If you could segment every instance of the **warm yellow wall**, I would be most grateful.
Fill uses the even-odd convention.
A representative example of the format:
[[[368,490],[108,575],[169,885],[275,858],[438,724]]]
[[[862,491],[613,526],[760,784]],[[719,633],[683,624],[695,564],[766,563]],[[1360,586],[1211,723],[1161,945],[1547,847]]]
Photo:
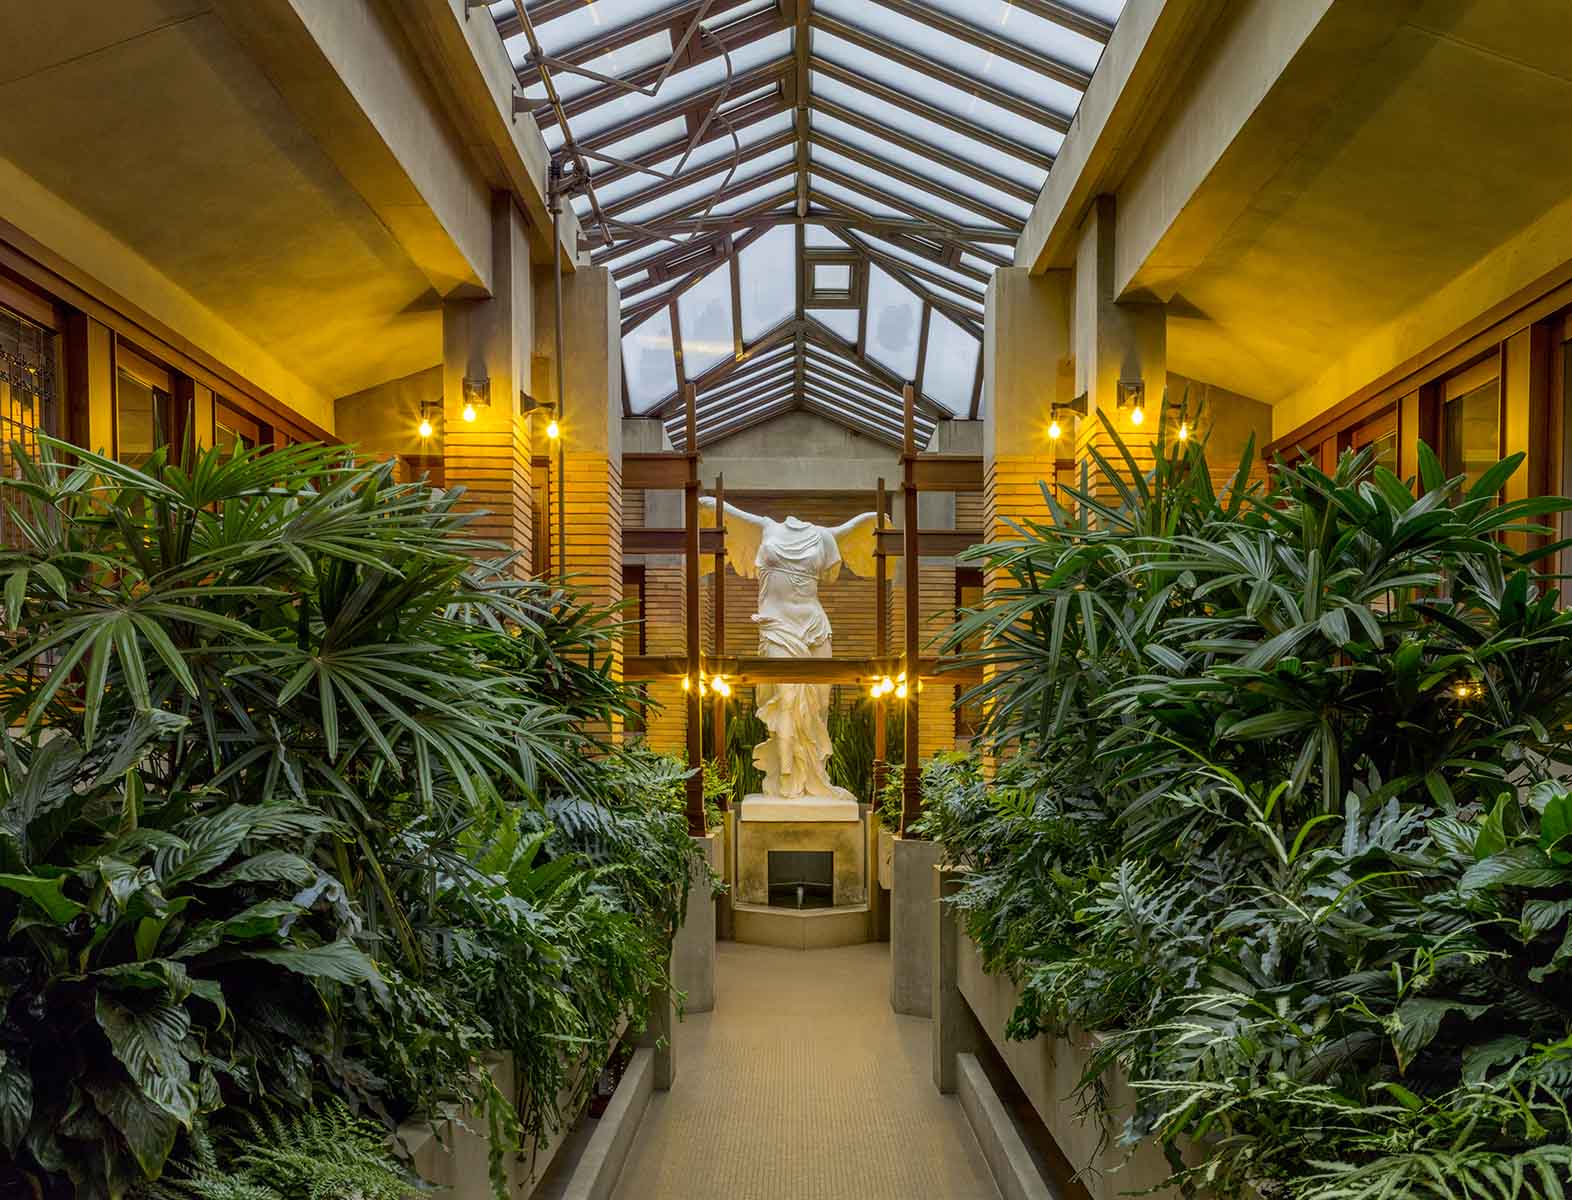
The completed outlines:
[[[0,215],[74,267],[126,298],[200,349],[329,432],[334,430],[333,401],[283,366],[262,347],[229,324],[164,275],[154,265],[6,159],[0,157]],[[180,219],[178,209],[171,211],[171,220]]]
[[[1572,260],[1572,199],[1567,200],[1500,246],[1448,284],[1351,347],[1311,384],[1276,403],[1273,415],[1273,438],[1284,436],[1411,357],[1418,354],[1563,263]]]
[[[335,413],[331,427],[344,442],[357,446],[364,455],[380,459],[392,455],[441,455],[443,451],[441,428],[442,394],[442,366],[437,364],[425,370],[337,399],[334,405]],[[435,406],[433,420],[438,429],[431,439],[422,442],[417,433],[423,399]]]

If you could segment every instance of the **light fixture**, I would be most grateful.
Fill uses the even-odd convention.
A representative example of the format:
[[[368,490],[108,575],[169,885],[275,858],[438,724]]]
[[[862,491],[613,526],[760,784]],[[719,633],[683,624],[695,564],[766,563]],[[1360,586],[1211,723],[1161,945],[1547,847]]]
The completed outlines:
[[[1144,420],[1144,407],[1137,403],[1132,409],[1130,415],[1131,424],[1135,426],[1140,426]]]
[[[1140,426],[1145,420],[1145,388],[1144,381],[1140,379],[1120,379],[1116,385],[1116,393],[1117,407],[1121,408],[1130,407],[1130,419],[1131,425]]]
[[[520,414],[524,415],[537,411],[541,411],[552,415],[545,429],[546,438],[555,442],[560,436],[560,429],[556,415],[556,407],[553,402],[539,400],[525,392],[521,390],[520,395]]]
[[[681,678],[681,686],[683,691],[687,692],[691,690],[691,679],[686,675]]]
[[[1189,432],[1187,422],[1182,420],[1178,432],[1178,440],[1184,442],[1188,440]]]
[[[490,379],[465,377],[462,381],[462,392],[463,406],[461,412],[462,419],[468,423],[473,423],[477,418],[477,408],[490,407]]]
[[[1051,419],[1048,428],[1047,433],[1050,441],[1056,442],[1062,437],[1062,429],[1057,419]]]
[[[419,407],[419,419],[417,427],[417,434],[422,441],[430,439],[436,430],[432,417],[435,412],[440,410],[440,402],[421,400]]]
[[[895,693],[897,699],[903,700],[907,699],[909,693],[909,689],[907,684],[903,682],[897,686]]]
[[[1051,442],[1058,442],[1064,434],[1064,422],[1072,422],[1078,417],[1084,417],[1088,410],[1088,394],[1083,392],[1066,403],[1054,404],[1050,409],[1050,422],[1046,433]]]
[[[717,675],[710,680],[710,687],[715,693],[724,698],[730,697],[732,690],[729,684],[723,676]]]
[[[554,418],[548,422],[545,432],[548,439],[554,441],[558,439],[560,435],[560,428],[558,423]]]
[[[477,418],[477,412],[475,406],[470,403],[466,403],[463,407],[461,415],[464,422],[473,423]]]

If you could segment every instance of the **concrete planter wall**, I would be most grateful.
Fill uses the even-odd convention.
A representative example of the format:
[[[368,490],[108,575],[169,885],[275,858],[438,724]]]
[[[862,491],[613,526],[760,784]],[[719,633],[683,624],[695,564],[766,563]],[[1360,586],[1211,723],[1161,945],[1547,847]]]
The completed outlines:
[[[943,854],[937,842],[898,837],[893,838],[891,906],[891,1006],[896,1013],[924,1017],[932,1016],[933,965],[937,907],[933,892],[933,876]]]
[[[1093,1200],[1112,1200],[1128,1193],[1144,1192],[1161,1200],[1179,1200],[1178,1189],[1159,1186],[1172,1174],[1159,1147],[1147,1142],[1132,1155],[1116,1142],[1125,1114],[1134,1105],[1135,1095],[1121,1073],[1104,1076],[1112,1116],[1079,1115],[1078,1085],[1097,1045],[1092,1035],[1080,1034],[1064,1039],[1041,1037],[1026,1042],[1006,1040],[1003,1030],[1020,1000],[1021,988],[1007,976],[989,974],[983,967],[981,952],[942,904],[936,904],[934,920],[933,1026],[934,1080],[941,1091],[956,1090],[959,1075],[957,1060],[978,1047],[978,1039],[985,1037],[1010,1071]],[[934,870],[930,895],[950,894],[955,888],[942,869]]]
[[[892,890],[894,886],[894,849],[895,835],[888,829],[881,825],[878,831],[878,884],[886,890]]]
[[[711,884],[711,872],[718,876],[724,869],[724,833],[717,829],[702,837],[692,837],[696,855],[691,865],[690,890],[684,921],[674,941],[672,967],[674,984],[685,996],[684,1011],[697,1013],[713,1011],[716,1001],[716,966],[717,910]]]

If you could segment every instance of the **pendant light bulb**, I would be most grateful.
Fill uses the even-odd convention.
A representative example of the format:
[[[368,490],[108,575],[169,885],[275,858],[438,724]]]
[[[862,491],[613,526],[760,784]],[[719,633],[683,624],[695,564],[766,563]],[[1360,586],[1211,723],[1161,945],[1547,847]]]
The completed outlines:
[[[418,435],[422,439],[428,439],[433,435],[434,431],[432,423],[428,418],[422,417],[417,428]]]
[[[462,412],[462,418],[465,422],[472,423],[476,421],[477,417],[476,409],[472,403],[465,403]]]

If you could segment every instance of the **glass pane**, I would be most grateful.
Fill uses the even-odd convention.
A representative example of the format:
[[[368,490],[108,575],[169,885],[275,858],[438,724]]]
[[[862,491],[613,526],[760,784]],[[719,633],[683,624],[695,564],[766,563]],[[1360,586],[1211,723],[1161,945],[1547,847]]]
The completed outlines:
[[[588,0],[545,22],[536,24],[536,34],[546,54],[558,55],[586,41],[650,17],[669,5],[670,0]],[[512,16],[511,3],[492,4],[491,11],[504,19]],[[528,53],[528,41],[522,32],[507,41],[510,51],[514,51],[520,42]]]
[[[980,354],[980,343],[971,335],[936,309],[931,315],[923,380],[923,392],[953,412],[969,411],[975,382],[977,365]]]
[[[932,160],[916,157],[859,127],[818,112],[812,115],[813,128],[854,148],[888,161],[894,155],[899,157],[903,166],[936,183],[1023,220],[1030,214],[1032,203],[990,186],[973,176],[968,176]],[[976,223],[977,218],[972,218],[967,223]]]
[[[168,424],[173,400],[168,393],[146,383],[123,370],[117,371],[115,428],[117,459],[134,467],[145,463],[155,450],[169,442],[171,434]]]
[[[807,310],[807,315],[812,317],[828,328],[848,344],[854,344],[857,337],[860,311],[856,309],[838,308],[832,309],[816,308]]]
[[[819,291],[845,292],[849,291],[851,282],[851,269],[849,264],[821,264],[814,265],[814,290]]]
[[[843,249],[848,248],[848,244],[834,232],[822,225],[812,224],[804,226],[806,248],[828,248]]]
[[[682,340],[684,377],[691,380],[734,353],[734,342],[729,263],[711,271],[677,300]]]
[[[992,34],[1089,74],[1097,65],[1102,48],[1101,43],[1029,11],[1012,0],[926,0],[931,6]]]
[[[729,135],[701,145],[695,149],[683,165],[681,155],[673,155],[656,164],[651,172],[632,172],[617,180],[595,186],[596,195],[603,206],[610,206],[620,202],[640,191],[667,182],[681,163],[684,171],[695,171],[718,161],[729,160],[737,149]],[[738,141],[744,153],[752,146],[791,129],[794,120],[790,114],[780,114],[743,127],[737,131]],[[715,181],[725,177],[713,175],[709,179]],[[738,169],[746,170],[747,163]]]
[[[1448,476],[1464,475],[1468,487],[1500,459],[1500,418],[1499,379],[1493,379],[1446,403],[1443,410],[1444,467]]]
[[[950,268],[919,255],[904,247],[865,233],[858,233],[857,238],[869,247],[902,263],[928,271],[953,284],[956,293],[981,302],[987,286]]]
[[[672,44],[669,32],[663,30],[580,64],[585,68],[607,77],[622,78],[654,65],[663,63],[671,56]],[[552,79],[560,98],[569,101],[605,85],[604,81],[557,66],[552,72]],[[547,99],[544,84],[537,80],[524,93],[534,103],[544,103]],[[522,48],[528,50],[527,39],[522,39]]]
[[[1004,228],[999,222],[984,214],[961,206],[939,195],[890,178],[887,174],[872,169],[856,161],[817,145],[811,148],[810,157],[814,165],[822,165],[892,196],[898,196],[914,210],[931,214],[955,224]]]
[[[855,74],[879,83],[904,95],[920,96],[929,104],[990,132],[1050,154],[1056,153],[1063,138],[1056,130],[993,104],[969,93],[918,73],[819,29],[814,33],[813,50],[815,54]],[[1050,94],[1078,98],[1079,93],[1043,79],[1041,100],[1054,108]],[[1064,115],[1073,111],[1075,103],[1071,101]],[[881,23],[886,15],[880,10]]]
[[[724,171],[715,173],[661,197],[635,206],[615,215],[621,220],[636,223],[645,222],[695,206],[725,186],[739,184],[787,166],[795,161],[795,149],[791,146],[784,146],[738,166],[729,181]],[[714,211],[721,211],[718,205]]]
[[[910,219],[912,214],[889,206],[859,190],[853,190],[814,174],[810,173],[810,192],[816,196],[836,201],[859,214],[898,219]]]
[[[779,224],[742,251],[739,257],[743,337],[750,343],[791,316],[796,307],[795,230],[790,226]]]
[[[1074,114],[1081,92],[1058,80],[1045,75],[870,0],[815,0],[816,7],[829,15],[877,34],[881,40],[894,43],[1010,94],[1033,101],[1067,118]],[[907,94],[924,95],[922,82],[917,88]],[[968,16],[975,15],[968,0]],[[868,51],[861,51],[868,58],[876,57]],[[892,63],[896,70],[906,70]]]
[[[1040,189],[1046,178],[1046,171],[977,139],[967,136],[902,107],[895,105],[819,72],[813,72],[811,86],[813,93],[891,129],[977,164],[982,168],[1036,190]],[[1049,142],[1032,143],[1033,147],[1045,153],[1056,154],[1063,137],[1049,129]]]
[[[679,117],[658,124],[650,128],[611,142],[600,148],[600,152],[610,157],[629,160],[683,137],[688,133],[686,121]],[[586,153],[592,172],[608,169],[609,165]]]
[[[669,310],[663,308],[626,336],[623,340],[625,380],[630,404],[635,412],[644,413],[660,402],[676,394],[677,382]]]

